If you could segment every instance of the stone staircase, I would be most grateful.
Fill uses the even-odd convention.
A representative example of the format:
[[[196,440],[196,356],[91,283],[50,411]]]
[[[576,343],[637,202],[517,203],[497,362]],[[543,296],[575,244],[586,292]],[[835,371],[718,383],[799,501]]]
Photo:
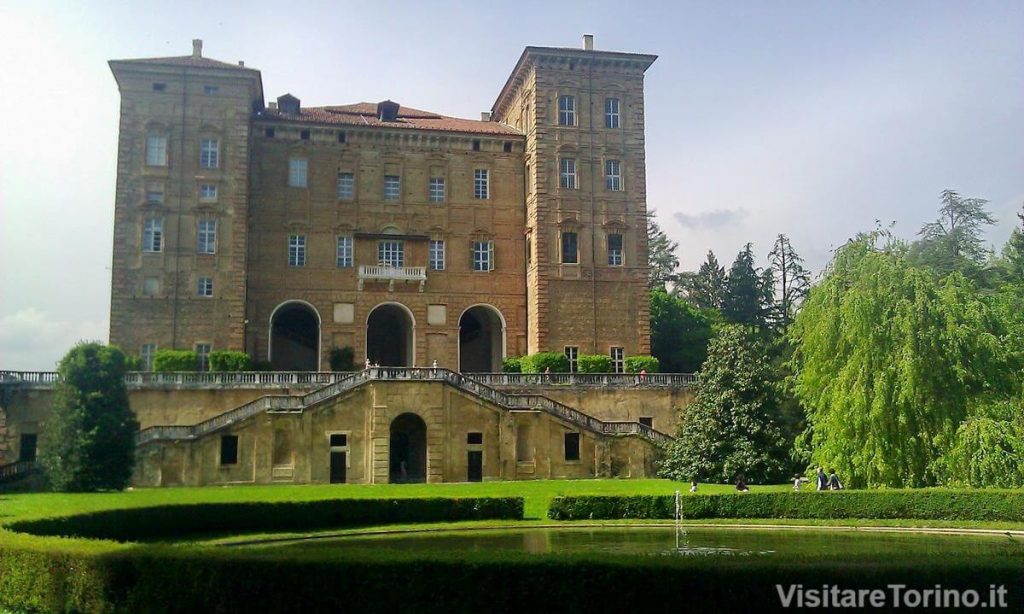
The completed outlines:
[[[156,426],[143,429],[137,434],[136,443],[140,446],[156,441],[191,440],[264,412],[303,412],[372,381],[441,381],[477,398],[487,401],[507,410],[526,410],[543,411],[584,429],[603,435],[633,435],[642,437],[656,444],[664,444],[673,440],[670,436],[638,422],[602,421],[580,411],[541,395],[504,393],[465,375],[441,368],[418,368],[374,367],[362,371],[342,375],[332,383],[304,395],[267,395],[192,426]]]

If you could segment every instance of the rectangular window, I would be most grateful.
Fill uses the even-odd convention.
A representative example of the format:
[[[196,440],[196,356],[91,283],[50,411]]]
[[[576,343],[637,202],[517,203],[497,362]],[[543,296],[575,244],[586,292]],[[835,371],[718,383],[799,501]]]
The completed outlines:
[[[580,433],[564,433],[564,460],[569,461],[580,461]]]
[[[399,200],[401,188],[400,181],[400,177],[396,175],[386,175],[384,178],[384,187],[383,196],[385,200]]]
[[[474,241],[472,249],[473,271],[490,271],[494,269],[493,252],[494,246],[493,241]]]
[[[206,219],[199,221],[197,241],[197,253],[202,254],[216,254],[217,221]]]
[[[146,188],[145,200],[147,204],[158,205],[164,203],[164,189],[163,185],[151,185]]]
[[[215,139],[201,139],[200,144],[200,168],[213,169],[218,168],[219,162],[219,141]]]
[[[620,122],[619,99],[615,98],[607,98],[605,101],[605,128],[619,128]]]
[[[471,432],[467,434],[467,444],[472,445],[481,445],[483,442],[483,434],[480,432]]]
[[[642,416],[638,418],[639,423],[653,429],[653,417],[647,416]]]
[[[445,270],[445,244],[444,240],[429,240],[429,268],[432,270]]]
[[[310,135],[311,135],[309,130],[301,130],[300,133],[300,139],[303,140],[310,140]]]
[[[143,296],[157,296],[160,291],[160,280],[156,277],[146,277],[143,281]]]
[[[204,201],[216,201],[218,197],[218,186],[215,184],[202,184],[200,187],[200,199]]]
[[[622,187],[621,176],[621,166],[619,160],[606,160],[605,165],[606,190],[611,191],[621,191]]]
[[[197,296],[202,297],[213,297],[213,277],[199,277],[197,285]]]
[[[204,95],[216,95],[219,91],[219,86],[205,85],[204,88]]]
[[[578,369],[578,360],[579,350],[578,346],[564,346],[564,352],[569,362],[570,372],[576,372]]]
[[[288,265],[291,267],[301,267],[305,266],[306,260],[306,235],[289,235],[289,242]]]
[[[610,356],[612,360],[613,370],[616,373],[624,373],[624,348],[620,347],[611,347],[610,352]]]
[[[153,371],[153,362],[155,354],[157,348],[156,344],[149,343],[141,345],[139,355],[141,368],[145,371]]]
[[[289,166],[288,185],[291,187],[305,188],[308,184],[308,160],[301,158],[293,158],[289,160]]]
[[[338,447],[347,447],[347,433],[331,433],[329,437],[329,444],[331,448]]]
[[[559,109],[559,125],[566,126],[576,126],[576,102],[574,96],[564,95],[559,97],[558,107]]]
[[[195,349],[197,360],[197,371],[204,372],[209,370],[209,357],[212,347],[210,344],[196,344]]]
[[[578,264],[578,246],[577,233],[573,232],[563,232],[561,244],[562,251],[561,256],[561,262],[565,264]]]
[[[146,142],[146,166],[156,166],[160,167],[167,166],[167,137],[160,135],[148,135]]]
[[[158,252],[162,251],[162,242],[163,218],[146,218],[144,222],[142,248],[144,252]]]
[[[489,199],[489,177],[488,170],[484,169],[476,169],[474,172],[474,197],[477,199]]]
[[[239,439],[237,435],[222,435],[220,445],[220,465],[234,465],[238,463],[238,441]]]
[[[349,236],[337,236],[336,261],[337,267],[342,268],[353,267],[353,237]]]
[[[623,265],[623,236],[620,234],[608,234],[607,239],[608,265],[613,266],[619,266]]]
[[[430,177],[428,187],[428,199],[430,203],[444,203],[445,199],[445,179],[440,177]]]
[[[576,189],[577,186],[576,181],[576,161],[572,158],[560,158],[560,187],[566,189]]]
[[[392,240],[390,241],[380,241],[378,245],[378,263],[383,266],[400,267],[404,267],[404,242],[399,240]]]
[[[153,91],[157,91],[161,92],[166,91],[166,84],[164,83],[152,83],[152,87]]]
[[[337,198],[341,200],[352,200],[354,197],[354,174],[350,172],[343,172],[339,171],[337,177]]]

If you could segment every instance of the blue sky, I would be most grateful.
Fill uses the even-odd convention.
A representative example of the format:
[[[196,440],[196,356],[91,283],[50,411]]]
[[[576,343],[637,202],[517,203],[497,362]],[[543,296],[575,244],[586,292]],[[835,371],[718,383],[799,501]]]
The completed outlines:
[[[107,338],[118,103],[116,85],[106,65],[107,59],[188,54],[192,38],[204,38],[206,56],[260,68],[268,99],[289,91],[311,105],[392,99],[406,105],[471,118],[488,109],[525,45],[578,46],[582,33],[594,33],[598,49],[655,53],[661,57],[647,73],[648,206],[679,245],[684,268],[696,268],[710,248],[727,264],[748,240],[763,259],[776,233],[785,232],[816,271],[828,260],[830,250],[858,231],[895,220],[897,233],[909,238],[936,213],[939,192],[946,187],[989,200],[999,223],[989,236],[1001,248],[1024,201],[1024,2],[738,2],[722,3],[522,2],[512,3],[428,2],[28,2],[0,0],[0,277],[0,369],[48,369],[77,338]]]

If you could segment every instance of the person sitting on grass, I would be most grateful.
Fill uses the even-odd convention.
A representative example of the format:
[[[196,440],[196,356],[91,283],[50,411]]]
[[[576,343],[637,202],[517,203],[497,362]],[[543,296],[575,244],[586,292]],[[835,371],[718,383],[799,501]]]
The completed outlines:
[[[830,469],[828,484],[828,490],[842,490],[843,487],[838,478],[834,469]]]
[[[743,474],[739,474],[736,479],[736,490],[740,492],[748,492],[749,488],[746,483],[745,478]]]

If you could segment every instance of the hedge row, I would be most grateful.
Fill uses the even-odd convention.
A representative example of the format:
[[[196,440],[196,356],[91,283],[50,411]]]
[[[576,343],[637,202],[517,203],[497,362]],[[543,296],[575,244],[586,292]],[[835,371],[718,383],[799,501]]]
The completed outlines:
[[[681,497],[681,517],[691,519],[714,518],[759,518],[838,519],[846,518],[987,521],[1024,521],[1024,491],[957,491],[936,489],[908,491],[868,491],[728,494],[724,495],[686,495]],[[675,501],[674,496],[593,496],[589,497],[558,497],[552,500],[548,512],[548,518],[559,520],[605,519],[674,519]]]
[[[175,505],[110,510],[62,517],[16,522],[6,526],[10,530],[44,536],[67,536],[124,541],[141,541],[171,539],[200,534],[300,531],[405,523],[442,522],[494,519],[522,520],[524,503],[522,498],[405,498],[401,499],[351,499],[275,502],[246,502]]]

